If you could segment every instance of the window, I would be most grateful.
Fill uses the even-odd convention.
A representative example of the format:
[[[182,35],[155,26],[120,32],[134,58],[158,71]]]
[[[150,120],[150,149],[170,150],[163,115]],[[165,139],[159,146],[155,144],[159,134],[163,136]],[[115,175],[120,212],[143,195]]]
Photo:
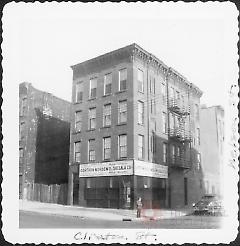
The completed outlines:
[[[150,105],[150,109],[152,114],[156,114],[156,103],[155,99],[151,99]]]
[[[201,166],[201,157],[200,153],[197,153],[197,170],[200,170]]]
[[[170,100],[174,99],[175,98],[175,94],[174,89],[173,87],[170,87],[169,96]]]
[[[76,86],[76,99],[75,97],[76,103],[77,103],[82,101],[83,99],[83,82],[79,82],[81,83],[77,83]]]
[[[22,122],[20,123],[19,136],[21,138],[25,137],[24,136],[24,130],[25,124],[26,123]]]
[[[106,74],[104,78],[104,95],[107,95],[111,93],[112,78],[112,73],[108,73],[110,74]]]
[[[119,91],[122,91],[127,89],[127,69],[123,69],[119,71]]]
[[[155,78],[154,77],[150,77],[150,93],[155,94]]]
[[[144,81],[143,71],[139,69],[138,70],[138,90],[139,92],[143,92],[144,90],[144,86],[143,79]]]
[[[167,115],[164,111],[162,114],[163,122],[163,133],[167,134]]]
[[[183,108],[185,108],[185,102],[184,95],[181,95],[182,107]]]
[[[161,93],[163,97],[163,103],[166,104],[166,95],[167,97],[166,85],[167,84],[163,83],[161,85]]]
[[[92,130],[90,129],[95,129],[96,127],[96,108],[93,108],[89,109],[89,129]]]
[[[79,132],[80,130],[81,132],[82,124],[82,112],[81,111],[77,111],[75,114],[75,131]]]
[[[175,162],[175,158],[176,146],[174,145],[172,145],[172,160],[174,164]]]
[[[23,148],[20,148],[19,151],[19,158],[23,158]]]
[[[151,152],[154,153],[155,153],[155,148],[156,150],[155,143],[155,138],[154,134],[152,134],[151,139],[151,147],[150,145],[151,149]]]
[[[74,147],[74,161],[76,162],[80,162],[81,160],[81,151],[80,153],[81,149],[81,142],[79,141],[80,142],[75,142]]]
[[[89,162],[91,162],[95,161],[95,139],[89,139],[88,144],[88,153],[89,151],[88,156]]]
[[[163,162],[166,163],[167,161],[167,143],[163,143]]]
[[[119,116],[118,114],[119,123],[125,123],[127,120],[127,100],[123,100],[125,101],[120,101],[119,104]]]
[[[90,99],[95,98],[96,98],[97,86],[97,78],[92,78],[94,79],[90,79],[90,93],[89,97]]]
[[[106,126],[110,126],[111,124],[111,104],[106,104],[108,105],[104,105],[103,112],[103,125]]]
[[[109,160],[111,156],[111,137],[106,137],[104,138],[103,139],[103,159],[105,160]]]
[[[169,115],[169,120],[170,120],[169,124],[169,128],[172,129],[176,128],[175,127],[174,115],[171,113]]]
[[[118,142],[119,148],[119,158],[123,158],[127,157],[127,135],[119,135],[119,142],[118,140],[119,144]]]
[[[179,159],[180,155],[180,148],[181,147],[177,146],[177,156]]]
[[[195,116],[198,121],[199,119],[199,108],[198,104],[195,104]]]
[[[26,115],[27,105],[27,98],[23,98],[22,101],[21,105],[20,114],[22,116]]]
[[[200,145],[200,128],[197,128],[197,144]]]
[[[138,159],[143,159],[144,157],[144,136],[140,135],[138,135]]]
[[[143,125],[144,121],[144,103],[140,101],[138,101],[138,124],[139,124]]]

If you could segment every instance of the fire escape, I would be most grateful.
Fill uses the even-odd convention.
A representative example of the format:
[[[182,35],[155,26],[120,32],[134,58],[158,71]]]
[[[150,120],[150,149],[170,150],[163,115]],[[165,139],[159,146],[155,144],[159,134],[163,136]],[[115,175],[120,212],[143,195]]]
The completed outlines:
[[[191,147],[192,137],[190,125],[190,114],[189,93],[189,89],[184,97],[188,99],[186,103],[182,102],[180,98],[176,98],[175,95],[169,98],[169,93],[167,98],[168,126],[168,158],[169,168],[183,170],[187,170],[191,168]],[[171,122],[171,116],[173,120]],[[174,145],[174,151],[172,150]]]

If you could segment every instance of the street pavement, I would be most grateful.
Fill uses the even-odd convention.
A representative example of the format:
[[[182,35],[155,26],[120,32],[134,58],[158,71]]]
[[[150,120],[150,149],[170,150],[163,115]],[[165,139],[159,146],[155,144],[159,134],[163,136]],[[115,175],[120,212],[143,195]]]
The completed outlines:
[[[175,218],[152,220],[147,219],[127,221],[103,219],[98,219],[81,217],[77,217],[62,215],[56,215],[40,213],[36,212],[20,211],[19,218],[19,227],[27,229],[28,228],[65,228],[69,229],[71,228],[94,229],[123,229],[121,228],[128,229],[214,229],[221,228],[221,217],[209,216],[183,216]]]
[[[90,208],[74,206],[70,206],[48,203],[42,203],[34,201],[19,200],[19,209],[20,211],[40,213],[51,215],[62,215],[76,217],[84,219],[105,220],[118,221],[129,220],[133,221],[134,220],[154,220],[171,218],[175,218],[183,216],[191,212],[190,210],[186,211],[179,211],[163,209],[143,209],[141,218],[136,218],[136,214],[137,214],[136,210],[113,209],[95,208]]]

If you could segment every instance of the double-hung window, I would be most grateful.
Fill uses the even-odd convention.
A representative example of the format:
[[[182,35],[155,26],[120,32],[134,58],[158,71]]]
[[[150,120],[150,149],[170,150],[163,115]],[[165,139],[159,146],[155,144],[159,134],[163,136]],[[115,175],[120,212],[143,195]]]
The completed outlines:
[[[166,104],[167,94],[166,84],[164,83],[162,83],[161,86],[161,92],[163,100],[163,103]]]
[[[200,128],[197,128],[197,144],[200,145]]]
[[[104,138],[103,139],[103,159],[105,160],[109,160],[111,157],[111,137],[106,137]]]
[[[163,133],[165,133],[166,135],[167,131],[167,115],[164,111],[162,114],[162,118],[163,126],[162,124],[163,128]]]
[[[119,135],[118,143],[119,157],[120,158],[126,158],[127,156],[127,135],[123,134],[125,135]]]
[[[138,70],[138,90],[139,92],[143,92],[144,90],[144,78],[143,71],[139,69]]]
[[[111,124],[111,104],[106,104],[105,106],[104,104],[103,111],[103,126],[110,126]]]
[[[167,143],[163,143],[163,162],[166,163],[167,161]]]
[[[77,111],[75,114],[75,131],[77,132],[81,131],[82,125],[82,111]]]
[[[111,93],[112,79],[112,73],[108,73],[110,74],[106,74],[104,77],[104,95],[109,95]]]
[[[125,123],[127,120],[127,100],[123,100],[125,101],[119,101],[119,112],[118,119],[119,123]]]
[[[97,88],[97,78],[94,78],[90,79],[90,93],[89,98],[91,99],[96,98]]]
[[[138,124],[139,124],[143,125],[144,121],[144,103],[142,101],[138,101]]]
[[[88,156],[89,162],[94,162],[95,160],[95,139],[89,139],[88,144]]]
[[[176,147],[175,145],[172,145],[172,162],[175,163]]]
[[[89,109],[89,129],[92,130],[90,129],[95,129],[96,127],[96,108],[93,108]]]
[[[126,69],[119,70],[119,91],[122,91],[127,89],[127,69],[125,68]]]
[[[20,139],[24,137],[24,131],[25,123],[23,122],[20,123],[19,135]]]
[[[23,149],[24,148],[20,148],[19,151],[19,158],[22,159],[23,157],[23,152],[24,154]]]
[[[138,159],[143,159],[144,157],[144,136],[142,135],[138,135]]]
[[[76,84],[76,94],[75,101],[76,103],[81,102],[82,102],[83,98],[83,82],[80,82]]]
[[[80,162],[81,160],[81,142],[79,141],[77,142],[75,142],[74,145],[74,161],[76,162]]]

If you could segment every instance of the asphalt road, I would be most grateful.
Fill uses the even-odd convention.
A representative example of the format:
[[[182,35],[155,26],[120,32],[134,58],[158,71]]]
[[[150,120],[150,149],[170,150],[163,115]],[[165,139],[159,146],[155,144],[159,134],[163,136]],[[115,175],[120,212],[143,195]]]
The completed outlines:
[[[175,229],[213,229],[221,227],[221,217],[209,216],[185,216],[173,219],[163,219],[155,221],[151,220],[141,221],[122,221],[96,220],[91,219],[87,218],[83,218],[67,216],[50,215],[32,212],[20,211],[19,218],[19,227],[22,228],[104,228],[108,229],[115,228],[129,228],[133,229],[142,228],[149,228],[154,229],[158,228]]]

